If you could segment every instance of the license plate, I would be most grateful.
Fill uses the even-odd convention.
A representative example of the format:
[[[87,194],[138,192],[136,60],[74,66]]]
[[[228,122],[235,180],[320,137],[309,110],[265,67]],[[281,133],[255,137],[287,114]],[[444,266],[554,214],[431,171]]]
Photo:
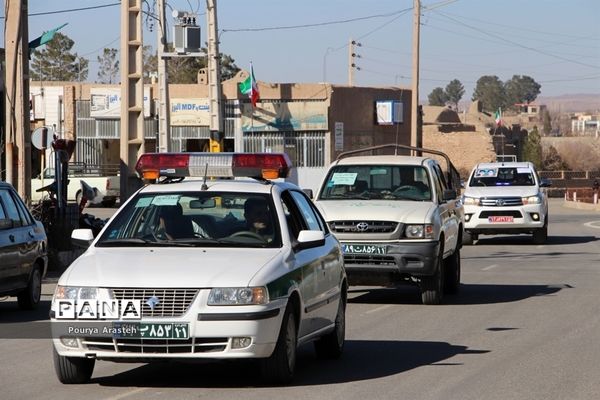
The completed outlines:
[[[129,338],[152,339],[189,339],[189,325],[186,323],[153,323],[131,322],[115,322],[113,325],[113,337],[118,338]]]
[[[347,244],[343,244],[343,252],[350,254],[386,254],[386,247],[377,245],[369,245]]]
[[[489,215],[488,220],[490,223],[508,223],[513,222],[514,219],[513,216],[490,216]]]

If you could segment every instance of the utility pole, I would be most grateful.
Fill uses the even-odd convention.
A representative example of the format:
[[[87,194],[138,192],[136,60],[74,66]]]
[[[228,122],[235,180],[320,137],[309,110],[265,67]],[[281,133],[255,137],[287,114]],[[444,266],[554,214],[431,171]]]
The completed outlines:
[[[142,0],[121,1],[121,112],[120,135],[120,200],[122,204],[131,196],[142,182],[137,178],[134,168],[138,158],[145,152],[144,134],[143,89],[143,57],[142,20]]]
[[[420,0],[414,0],[413,42],[412,47],[413,56],[412,63],[412,89],[411,112],[411,146],[418,147],[422,147],[422,137],[419,124],[419,58],[420,36]]]
[[[219,152],[223,151],[224,134],[222,127],[221,94],[222,90],[220,68],[221,68],[217,34],[218,30],[217,23],[217,0],[207,0],[207,22],[208,52],[207,59],[209,83],[208,84],[209,88],[210,130],[210,135],[209,146],[210,152]]]
[[[29,51],[28,38],[28,5],[27,0],[5,0],[6,8],[5,33],[4,31],[6,54],[6,78],[5,83],[6,109],[5,134],[6,148],[6,181],[14,185],[20,196],[28,203],[31,197],[30,181],[31,177],[31,139],[29,121],[29,62],[28,55]]]
[[[360,58],[360,55],[355,53],[355,46],[361,47],[361,44],[351,39],[349,41],[349,45],[348,78],[348,86],[354,86],[354,70],[360,70],[360,67],[357,66],[355,62],[356,58]]]
[[[159,152],[171,152],[170,117],[168,108],[169,106],[169,97],[167,61],[164,55],[167,43],[166,35],[165,0],[158,0],[159,24],[159,28],[157,31],[157,48],[159,103],[159,144]]]

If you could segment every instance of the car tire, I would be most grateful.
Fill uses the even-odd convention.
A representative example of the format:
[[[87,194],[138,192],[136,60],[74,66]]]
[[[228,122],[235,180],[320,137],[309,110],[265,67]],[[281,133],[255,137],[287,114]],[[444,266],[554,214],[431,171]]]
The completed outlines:
[[[475,239],[473,234],[467,231],[464,231],[462,237],[462,245],[473,245]]]
[[[101,203],[103,207],[108,208],[112,208],[114,207],[116,203],[116,199],[112,199],[114,200],[102,200]]]
[[[26,288],[21,292],[17,296],[19,309],[27,310],[31,310],[37,307],[40,301],[41,296],[42,278],[42,273],[39,265],[35,264],[30,276],[28,284]]]
[[[455,294],[459,292],[460,287],[461,265],[460,249],[458,245],[454,252],[451,256],[444,260],[444,290],[445,294]]]
[[[548,233],[548,218],[546,215],[543,228],[538,229],[533,232],[532,239],[534,244],[543,244],[547,241]]]
[[[441,251],[437,258],[436,270],[434,274],[435,275],[422,277],[420,283],[422,303],[426,305],[440,305],[443,295],[444,279],[443,272],[443,251]]]
[[[269,383],[276,384],[287,384],[291,382],[295,371],[297,344],[297,333],[296,318],[293,305],[290,301],[287,306],[284,314],[281,327],[275,349],[270,357],[261,360],[261,371],[263,379]]]
[[[338,359],[342,356],[345,340],[345,314],[346,302],[345,297],[341,297],[339,303],[335,321],[335,326],[334,330],[313,343],[318,358],[323,359]]]
[[[69,357],[59,355],[57,351],[53,347],[53,358],[56,375],[61,383],[66,384],[81,384],[89,382],[92,375],[95,363],[95,359],[91,358]]]

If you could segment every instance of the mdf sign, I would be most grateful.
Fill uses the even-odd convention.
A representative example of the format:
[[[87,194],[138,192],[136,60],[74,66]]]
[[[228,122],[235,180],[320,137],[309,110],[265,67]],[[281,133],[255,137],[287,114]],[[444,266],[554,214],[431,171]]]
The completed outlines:
[[[90,88],[90,116],[93,118],[102,118],[119,119],[121,115],[121,88]],[[150,99],[150,89],[145,86],[144,91],[143,105],[144,113],[144,117],[150,117],[151,104]]]
[[[174,98],[170,100],[170,122],[172,126],[210,126],[210,104],[208,99],[202,98],[182,99],[184,98]]]

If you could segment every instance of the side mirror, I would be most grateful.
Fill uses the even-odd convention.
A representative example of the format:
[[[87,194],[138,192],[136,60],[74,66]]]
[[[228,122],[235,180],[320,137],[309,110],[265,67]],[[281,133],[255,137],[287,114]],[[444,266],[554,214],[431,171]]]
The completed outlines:
[[[9,218],[2,218],[4,219],[0,219],[0,230],[5,230],[13,228],[14,224],[13,225],[13,220]]]
[[[303,230],[299,232],[299,234],[295,246],[295,250],[302,250],[322,246],[325,244],[325,237],[323,232],[319,230]]]
[[[71,236],[71,243],[74,247],[82,249],[87,249],[90,245],[94,239],[93,233],[91,229],[73,229]]]
[[[457,194],[456,190],[452,189],[445,189],[443,193],[443,200],[445,201],[452,200],[457,198]]]
[[[552,182],[548,179],[544,178],[543,180],[542,178],[539,186],[542,187],[548,187],[552,186]]]
[[[312,189],[302,189],[303,192],[308,196],[310,200],[313,200],[313,193]]]

